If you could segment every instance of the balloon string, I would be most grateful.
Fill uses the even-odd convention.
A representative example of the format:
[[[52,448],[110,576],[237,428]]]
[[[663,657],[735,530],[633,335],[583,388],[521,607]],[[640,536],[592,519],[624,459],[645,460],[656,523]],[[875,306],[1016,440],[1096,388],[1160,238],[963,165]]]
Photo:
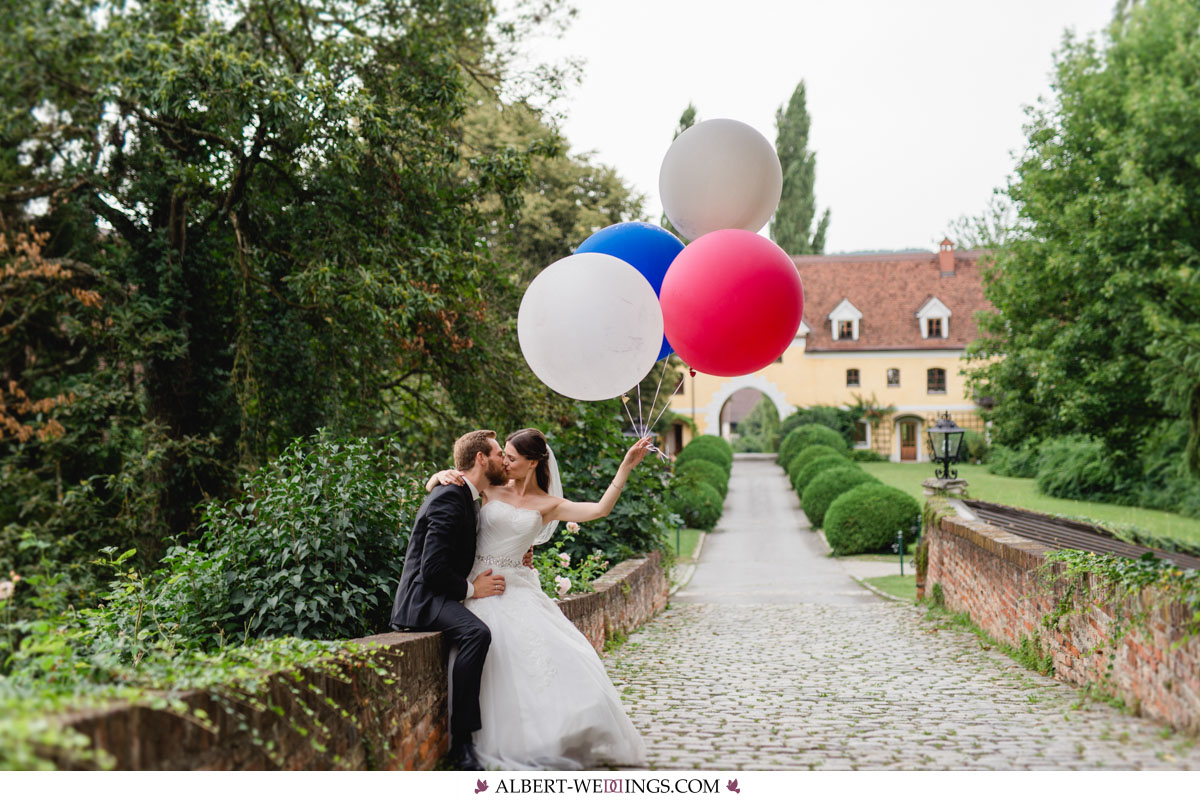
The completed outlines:
[[[638,392],[637,394],[638,398],[639,416],[638,421],[639,427],[634,429],[637,434],[639,439],[645,436],[645,432],[639,428],[644,423],[644,419],[642,408],[642,394],[640,388],[641,386],[640,381],[637,387]]]
[[[661,389],[662,381],[668,366],[666,362],[664,362],[656,388],[655,395],[650,406],[652,417],[654,414],[654,409]],[[653,428],[653,424],[646,429],[648,435]]]
[[[663,408],[661,409],[651,425],[651,429],[653,429],[666,411],[670,406],[670,401],[668,398],[664,404]],[[672,396],[678,394],[679,390],[683,385],[686,378],[686,373],[680,380]]]
[[[628,394],[623,394],[621,399],[623,406],[630,421],[631,425],[636,435],[638,430],[637,426],[634,422],[628,407]]]

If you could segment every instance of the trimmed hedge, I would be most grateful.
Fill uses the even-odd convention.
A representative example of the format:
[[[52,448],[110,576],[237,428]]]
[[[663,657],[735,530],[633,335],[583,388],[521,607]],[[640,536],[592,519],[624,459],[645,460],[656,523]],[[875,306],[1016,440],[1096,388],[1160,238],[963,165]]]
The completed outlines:
[[[881,462],[888,461],[887,457],[875,451],[868,449],[854,449],[849,452],[849,458],[855,462]]]
[[[796,447],[799,441],[799,437],[796,431],[793,430],[782,437],[778,450],[777,457],[777,463],[787,468],[791,461],[800,450]]]
[[[847,462],[845,455],[828,446],[819,445],[806,448],[792,459],[788,467],[788,475],[794,489],[797,479],[806,466],[822,458],[835,457]]]
[[[895,541],[897,530],[903,531],[906,537],[911,537],[911,529],[921,511],[919,503],[904,491],[879,483],[866,483],[853,487],[836,498],[825,513],[824,522],[825,536],[834,554],[839,555],[878,552],[889,548]]]
[[[802,495],[808,484],[819,474],[828,469],[850,466],[853,464],[844,456],[826,456],[817,459],[801,467],[796,474],[792,484],[798,495]]]
[[[723,511],[723,503],[720,493],[714,487],[694,476],[685,475],[681,476],[677,475],[670,485],[668,505],[671,511],[681,516],[688,527],[711,531],[719,519]]]
[[[720,448],[731,458],[734,454],[734,450],[731,444],[722,437],[714,435],[700,435],[690,440],[687,447],[701,443],[710,443]]]
[[[694,459],[702,459],[718,465],[728,474],[731,470],[732,462],[732,454],[724,449],[709,441],[693,442],[680,451],[675,462],[676,468]]]
[[[826,445],[844,453],[848,451],[849,447],[845,440],[839,432],[825,425],[810,423],[798,427],[792,432],[798,435],[796,449],[797,453],[812,445]]]
[[[718,465],[705,459],[696,458],[676,467],[676,476],[693,476],[718,490],[723,500],[727,495],[729,475]]]
[[[879,483],[876,478],[868,474],[855,464],[846,467],[829,469],[822,472],[810,481],[804,490],[801,499],[801,507],[814,528],[822,528],[827,511],[832,503],[841,495],[852,488],[865,483]]]

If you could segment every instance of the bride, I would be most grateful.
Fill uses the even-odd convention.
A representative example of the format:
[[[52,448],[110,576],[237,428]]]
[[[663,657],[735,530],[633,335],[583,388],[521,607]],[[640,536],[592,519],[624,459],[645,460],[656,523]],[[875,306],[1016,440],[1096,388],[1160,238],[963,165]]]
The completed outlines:
[[[610,514],[632,469],[642,461],[651,448],[649,438],[641,439],[628,450],[613,481],[597,503],[574,502],[564,499],[557,465],[541,431],[524,429],[508,436],[503,453],[508,484],[487,488],[481,510],[475,561],[468,580],[489,569],[505,578],[503,594],[465,600],[465,606],[489,627],[492,640],[483,669],[480,691],[481,728],[475,733],[474,746],[480,761],[489,768],[570,770],[601,765],[645,765],[646,756],[644,743],[624,711],[621,701],[592,645],[542,590],[537,572],[521,563],[530,546],[547,542],[559,522],[587,522]],[[463,482],[458,471],[446,470],[430,479],[429,485]]]

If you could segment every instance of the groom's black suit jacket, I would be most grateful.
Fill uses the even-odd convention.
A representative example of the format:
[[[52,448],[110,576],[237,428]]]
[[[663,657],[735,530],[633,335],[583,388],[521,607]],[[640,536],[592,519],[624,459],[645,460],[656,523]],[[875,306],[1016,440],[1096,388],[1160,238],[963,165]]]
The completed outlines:
[[[468,577],[476,555],[476,527],[477,513],[470,489],[465,485],[446,485],[435,488],[419,509],[408,545],[400,583],[395,596],[391,624],[394,629],[429,627],[447,600],[461,601],[466,597]]]

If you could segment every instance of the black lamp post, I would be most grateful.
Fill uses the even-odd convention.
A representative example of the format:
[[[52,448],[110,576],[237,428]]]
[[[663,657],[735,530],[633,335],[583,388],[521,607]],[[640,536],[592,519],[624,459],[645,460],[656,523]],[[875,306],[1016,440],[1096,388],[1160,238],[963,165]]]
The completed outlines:
[[[947,412],[939,419],[934,427],[927,429],[928,438],[934,462],[942,462],[942,467],[935,469],[935,476],[940,479],[957,478],[957,471],[952,469],[950,465],[959,460],[964,439],[965,431],[953,423]]]

